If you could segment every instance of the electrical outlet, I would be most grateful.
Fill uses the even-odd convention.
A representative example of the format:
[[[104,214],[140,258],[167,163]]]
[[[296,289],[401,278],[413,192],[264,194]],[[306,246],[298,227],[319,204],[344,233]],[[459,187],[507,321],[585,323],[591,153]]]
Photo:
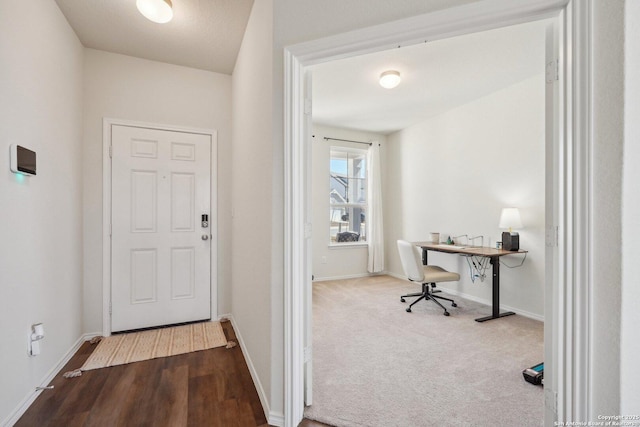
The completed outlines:
[[[322,256],[321,259],[321,263],[323,264],[327,264],[327,258],[326,256]]]

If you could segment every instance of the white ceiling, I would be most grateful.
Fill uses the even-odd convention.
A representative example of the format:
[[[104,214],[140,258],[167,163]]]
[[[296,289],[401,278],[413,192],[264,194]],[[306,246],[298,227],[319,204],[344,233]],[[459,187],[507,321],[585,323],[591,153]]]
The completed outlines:
[[[380,52],[313,66],[313,119],[315,123],[344,128],[384,133],[391,133],[544,72],[544,31],[548,20],[530,23]],[[134,0],[55,0],[85,47],[195,68],[228,74],[232,73],[254,0],[173,0],[174,19],[166,24],[157,24],[147,20],[137,11]],[[389,90],[378,86],[379,73],[389,69],[400,70],[403,80],[397,88]]]
[[[135,0],[55,0],[82,43],[86,47],[142,58],[227,74],[232,73],[254,0],[173,0],[174,19],[166,24],[156,24],[143,17],[136,9]]]
[[[545,29],[550,21],[539,21],[530,23],[390,50],[326,63],[314,66],[312,70],[313,92],[313,123],[343,128],[389,134],[461,105],[545,72]],[[403,79],[399,86],[393,89],[383,89],[378,82],[379,74],[390,69],[399,70]]]

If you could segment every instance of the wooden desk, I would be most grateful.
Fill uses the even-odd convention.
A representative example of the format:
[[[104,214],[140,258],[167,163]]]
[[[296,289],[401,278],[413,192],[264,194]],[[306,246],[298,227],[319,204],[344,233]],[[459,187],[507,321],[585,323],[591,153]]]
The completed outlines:
[[[514,312],[508,312],[500,313],[500,262],[499,258],[506,255],[521,254],[529,252],[524,250],[514,251],[485,247],[457,245],[437,244],[430,242],[415,242],[414,244],[423,249],[423,264],[427,266],[427,252],[432,251],[471,256],[489,257],[492,268],[492,315],[475,319],[478,323],[515,314]]]

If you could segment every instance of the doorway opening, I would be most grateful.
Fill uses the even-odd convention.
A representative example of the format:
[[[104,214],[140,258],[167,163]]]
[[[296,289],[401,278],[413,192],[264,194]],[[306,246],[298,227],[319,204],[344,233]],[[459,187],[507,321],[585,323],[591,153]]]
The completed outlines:
[[[547,28],[558,24],[552,18],[322,63],[308,68],[312,81],[312,138],[310,142],[312,205],[313,338],[310,354],[312,395],[307,384],[306,416],[335,425],[339,416],[377,426],[391,421],[366,417],[388,416],[400,424],[417,424],[413,416],[440,425],[439,413],[418,410],[425,399],[437,406],[438,398],[456,390],[469,396],[456,412],[459,422],[491,422],[495,414],[515,424],[527,418],[539,423],[543,416],[543,388],[522,387],[522,359],[532,360],[530,365],[543,360],[544,281],[545,271],[545,55]],[[461,278],[455,285],[441,284],[437,287],[458,303],[459,309],[451,309],[451,315],[470,321],[457,328],[439,318],[438,308],[418,306],[419,316],[407,315],[395,295],[418,291],[406,283],[396,248],[396,240],[427,241],[431,231],[440,231],[443,241],[450,235],[458,244],[493,247],[499,239],[498,219],[503,206],[519,206],[527,225],[521,232],[521,247],[533,255],[518,268],[506,268],[523,262],[523,254],[503,258],[501,275],[501,307],[534,319],[506,319],[502,339],[482,338],[492,327],[481,328],[472,318],[487,315],[491,305],[491,267],[470,274],[469,258],[429,252],[429,262],[460,274]],[[385,277],[367,278],[367,247],[360,228],[343,209],[344,201],[353,202],[359,195],[352,187],[367,187],[367,182],[358,176],[359,156],[338,163],[335,150],[362,150],[362,141],[380,144],[384,190]],[[463,356],[471,354],[484,361],[486,371],[478,371],[475,380],[467,383],[454,376],[437,377],[456,366],[474,371],[477,361]],[[500,402],[515,411],[490,410],[492,402],[486,402],[485,412],[473,410],[473,400],[487,393],[497,396],[511,389]],[[397,88],[389,90],[378,85],[377,78],[387,67],[399,70],[403,80]],[[330,237],[342,232],[360,236],[356,242],[335,243]],[[481,376],[503,369],[512,373],[485,382]],[[516,412],[517,404],[506,404],[511,397],[528,409]],[[456,342],[467,330],[477,338]],[[364,383],[358,374],[363,368],[371,374]],[[383,402],[386,406],[385,414],[374,415]],[[528,344],[516,344],[525,335],[530,337]],[[434,327],[439,333],[420,335]],[[518,355],[510,353],[513,346],[521,348]],[[393,377],[404,379],[391,387]],[[480,356],[485,350],[495,356]],[[415,392],[402,394],[407,387]],[[419,368],[426,362],[430,369]]]
[[[545,18],[560,17],[562,41],[558,40],[558,73],[562,83],[558,93],[558,109],[551,114],[559,122],[552,127],[558,138],[558,155],[552,156],[557,198],[553,214],[546,231],[547,251],[546,272],[552,280],[546,280],[545,303],[547,325],[554,325],[545,331],[545,361],[551,365],[545,374],[545,423],[561,420],[586,419],[589,406],[589,316],[588,298],[592,285],[588,268],[592,243],[589,234],[575,231],[587,229],[591,210],[589,188],[591,172],[589,162],[592,143],[590,137],[590,50],[591,46],[590,5],[583,2],[533,0],[514,8],[512,3],[487,1],[438,13],[434,13],[290,47],[285,50],[285,357],[285,425],[294,426],[302,419],[305,389],[305,370],[310,350],[305,348],[305,308],[310,302],[311,265],[310,260],[311,221],[308,194],[308,144],[311,126],[310,107],[310,80],[306,72],[309,66],[339,58],[349,57],[415,43],[446,38]],[[575,321],[566,324],[567,316]],[[570,159],[562,153],[573,153]]]

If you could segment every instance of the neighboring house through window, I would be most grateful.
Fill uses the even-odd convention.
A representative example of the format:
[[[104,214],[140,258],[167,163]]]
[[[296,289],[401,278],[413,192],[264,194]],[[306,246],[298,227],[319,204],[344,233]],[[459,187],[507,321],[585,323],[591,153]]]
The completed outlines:
[[[367,151],[342,147],[332,146],[330,150],[330,244],[346,244],[356,242],[366,242],[367,198]]]

